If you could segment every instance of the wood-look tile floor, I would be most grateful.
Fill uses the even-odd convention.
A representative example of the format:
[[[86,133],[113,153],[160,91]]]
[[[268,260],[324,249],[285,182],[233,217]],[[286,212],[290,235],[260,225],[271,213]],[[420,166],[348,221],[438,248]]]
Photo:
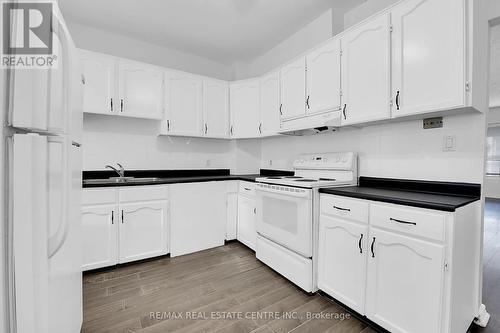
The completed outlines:
[[[375,331],[352,316],[342,308],[319,295],[310,295],[304,292],[257,260],[253,252],[237,242],[231,242],[225,246],[175,258],[166,257],[99,272],[84,274],[84,321],[82,332],[138,332],[145,333],[162,332],[253,332],[257,333],[280,332],[314,332],[371,333]],[[217,319],[222,315],[230,315],[235,318]],[[308,318],[308,312],[322,318]],[[283,318],[280,314],[286,314],[290,318]]]

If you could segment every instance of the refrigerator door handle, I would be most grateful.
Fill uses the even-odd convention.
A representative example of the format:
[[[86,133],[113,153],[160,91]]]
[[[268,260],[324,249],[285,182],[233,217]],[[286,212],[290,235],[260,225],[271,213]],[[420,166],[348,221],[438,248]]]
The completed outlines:
[[[55,145],[62,150],[58,151],[54,151],[55,154],[59,154],[60,160],[61,165],[55,165],[51,149],[49,147],[48,157],[49,171],[49,211],[55,209],[57,210],[52,214],[49,213],[49,218],[53,219],[56,215],[59,219],[56,231],[49,236],[48,243],[48,258],[53,257],[62,246],[66,239],[68,231],[69,215],[68,205],[69,191],[70,186],[69,182],[68,167],[68,154],[69,152],[67,138],[59,137],[53,136],[55,137],[48,137],[48,146]],[[50,191],[53,190],[61,195],[60,204],[58,205],[51,201],[51,197],[55,194]],[[49,231],[51,224],[55,224],[53,220],[49,220]],[[59,170],[51,170],[52,167],[59,167]],[[57,174],[57,178],[51,176]]]

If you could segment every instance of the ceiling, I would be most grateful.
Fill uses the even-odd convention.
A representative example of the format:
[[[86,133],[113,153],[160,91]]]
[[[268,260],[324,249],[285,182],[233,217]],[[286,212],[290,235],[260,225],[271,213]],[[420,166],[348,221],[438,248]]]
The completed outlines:
[[[338,8],[343,10],[360,2],[349,0],[83,0],[59,0],[61,8],[66,20],[108,30],[134,38],[202,56],[223,63],[229,64],[235,61],[246,61],[251,60],[265,52],[330,8]]]

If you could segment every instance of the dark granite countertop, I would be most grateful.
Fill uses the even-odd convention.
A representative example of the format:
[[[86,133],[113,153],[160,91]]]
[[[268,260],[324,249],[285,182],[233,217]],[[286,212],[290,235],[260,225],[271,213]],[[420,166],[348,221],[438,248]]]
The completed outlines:
[[[480,184],[423,181],[391,179],[364,177],[359,177],[359,186],[341,187],[323,188],[319,190],[322,193],[390,203],[409,206],[452,212],[458,208],[476,201],[480,199],[481,189]]]
[[[288,171],[265,169],[261,169],[259,174],[253,174],[231,175],[229,169],[206,169],[204,170],[125,170],[125,177],[145,178],[149,178],[142,181],[124,182],[117,182],[107,179],[117,176],[115,172],[110,170],[88,171],[83,171],[83,188],[100,187],[129,186],[158,185],[164,184],[185,183],[215,181],[240,180],[254,182],[256,178],[264,176],[281,175],[293,175],[293,171]],[[97,182],[92,182],[92,180],[100,180]]]

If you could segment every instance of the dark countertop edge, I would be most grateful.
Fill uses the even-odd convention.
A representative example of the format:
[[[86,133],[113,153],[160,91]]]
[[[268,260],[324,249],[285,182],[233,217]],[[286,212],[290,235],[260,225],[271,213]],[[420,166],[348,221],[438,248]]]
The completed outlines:
[[[424,208],[428,209],[452,212],[456,211],[456,209],[476,201],[480,200],[480,197],[459,196],[465,199],[461,204],[454,205],[432,202],[416,200],[406,199],[401,199],[393,197],[389,197],[381,195],[374,195],[348,192],[340,190],[342,188],[323,188],[319,189],[320,194],[321,193],[342,196],[373,201],[389,203],[420,208]],[[411,191],[405,191],[400,190],[404,192],[413,192]],[[399,190],[401,189],[393,189],[395,190]]]
[[[159,178],[158,180],[141,182],[125,183],[113,183],[115,182],[96,184],[87,184],[83,183],[82,188],[116,187],[131,186],[163,185],[167,184],[186,183],[201,182],[239,180],[254,182],[256,178],[264,176],[286,175],[293,175],[294,171],[290,171],[267,169],[261,169],[259,174],[230,175],[229,169],[214,169],[194,170],[130,170],[125,172],[125,176],[146,177],[152,177]],[[105,179],[117,175],[114,171],[101,170],[103,171],[83,171],[83,180],[88,179]]]
[[[377,188],[379,189],[398,190],[408,192],[413,192],[444,195],[471,197],[481,197],[481,185],[473,183],[453,182],[436,181],[416,180],[403,179],[381,178],[361,176],[359,178],[359,187]]]

